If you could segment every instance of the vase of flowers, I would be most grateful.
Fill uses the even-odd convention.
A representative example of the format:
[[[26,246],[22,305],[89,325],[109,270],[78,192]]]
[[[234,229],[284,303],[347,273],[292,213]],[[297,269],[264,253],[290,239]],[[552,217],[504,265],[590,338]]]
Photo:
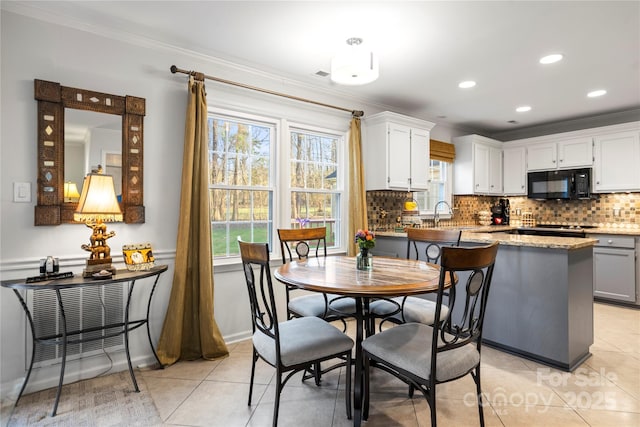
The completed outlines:
[[[359,248],[359,252],[356,257],[356,269],[365,271],[372,270],[373,265],[372,255],[369,250],[375,247],[375,235],[371,232],[367,230],[358,230],[355,236],[355,242]]]

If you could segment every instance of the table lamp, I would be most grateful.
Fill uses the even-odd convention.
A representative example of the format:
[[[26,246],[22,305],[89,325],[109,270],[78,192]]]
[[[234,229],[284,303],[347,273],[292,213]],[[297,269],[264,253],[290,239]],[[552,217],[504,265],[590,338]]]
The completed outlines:
[[[84,277],[96,277],[114,274],[115,270],[111,263],[110,247],[105,242],[116,234],[112,231],[107,234],[105,222],[122,221],[123,217],[115,192],[113,179],[112,175],[105,175],[97,173],[91,173],[85,177],[77,209],[74,213],[74,220],[84,222],[92,231],[89,245],[83,244],[81,248],[92,253],[86,263],[86,267],[83,273]]]
[[[79,200],[80,196],[75,182],[74,182],[69,181],[64,183],[64,202],[76,202]]]

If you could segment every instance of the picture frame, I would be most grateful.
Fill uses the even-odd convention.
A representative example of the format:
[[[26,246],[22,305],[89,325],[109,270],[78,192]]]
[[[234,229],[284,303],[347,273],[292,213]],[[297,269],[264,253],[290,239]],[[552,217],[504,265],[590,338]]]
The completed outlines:
[[[125,244],[122,248],[124,261],[126,266],[129,271],[138,271],[149,270],[155,265],[152,247],[150,243],[139,243],[137,244]]]

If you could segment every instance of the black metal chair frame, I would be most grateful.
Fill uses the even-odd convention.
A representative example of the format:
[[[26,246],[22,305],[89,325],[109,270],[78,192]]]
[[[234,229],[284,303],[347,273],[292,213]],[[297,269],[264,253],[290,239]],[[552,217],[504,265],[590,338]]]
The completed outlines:
[[[424,249],[425,258],[426,262],[438,264],[441,257],[442,249],[445,245],[459,247],[462,231],[458,230],[418,229],[408,229],[407,236],[407,253],[406,258],[411,259],[412,246],[415,253],[415,260],[420,260],[420,251],[418,247],[419,241],[428,244]],[[378,328],[382,332],[382,326],[386,321],[397,324],[407,323],[404,314],[404,307],[408,298],[417,298],[415,297],[404,296],[398,310],[378,317],[381,318]],[[375,330],[375,316],[370,325],[371,331]],[[394,316],[400,313],[400,318]],[[389,302],[395,303],[392,299]]]
[[[484,427],[484,418],[480,374],[480,360],[472,369],[461,375],[442,381],[436,380],[438,354],[470,344],[476,345],[477,352],[481,355],[482,329],[498,246],[496,242],[488,246],[471,248],[443,247],[441,254],[442,258],[437,299],[435,323],[432,329],[430,377],[426,380],[398,367],[387,361],[373,355],[363,348],[365,370],[365,382],[364,386],[365,400],[363,411],[363,420],[368,418],[370,384],[369,371],[371,365],[390,373],[409,385],[411,396],[415,388],[425,396],[430,408],[431,426],[436,427],[436,385],[456,380],[470,373],[476,385],[480,423]],[[464,307],[462,312],[454,316],[454,307],[456,303],[456,292],[457,284],[449,288],[449,314],[441,320],[441,305],[445,296],[445,284],[447,275],[453,284],[455,275],[461,272],[470,272],[465,287]],[[454,323],[453,316],[460,319]]]
[[[312,371],[312,365],[335,358],[341,358],[347,362],[340,364],[346,366],[346,383],[345,398],[348,418],[352,419],[351,408],[351,372],[352,360],[351,349],[322,358],[310,360],[296,365],[284,366],[280,359],[281,350],[279,324],[277,316],[275,299],[269,264],[269,248],[267,243],[247,243],[238,239],[249,296],[252,318],[252,326],[254,334],[257,330],[274,339],[276,350],[276,364],[273,364],[260,355],[254,345],[253,352],[248,404],[251,404],[256,362],[259,358],[276,368],[276,393],[274,405],[273,427],[277,426],[281,392],[285,385],[292,376],[301,371]],[[257,286],[254,269],[259,267],[260,271],[259,287]],[[319,385],[320,378],[316,373],[316,385]],[[287,373],[283,380],[281,376]]]
[[[279,238],[283,264],[294,260],[294,251],[300,261],[307,258],[312,247],[316,257],[320,256],[320,251],[322,248],[322,256],[327,257],[326,240],[326,227],[317,227],[305,229],[278,229],[278,234]],[[353,317],[353,313],[343,313],[337,310],[331,309],[331,302],[325,293],[317,293],[324,298],[325,308],[322,318],[329,322],[340,320],[343,326],[343,332],[346,332],[346,326],[345,318]],[[291,300],[291,292],[299,289],[291,285],[286,285],[286,291],[287,313],[289,319],[296,317],[301,317],[301,314],[293,311],[288,307]],[[337,299],[350,298],[348,297],[338,297]]]

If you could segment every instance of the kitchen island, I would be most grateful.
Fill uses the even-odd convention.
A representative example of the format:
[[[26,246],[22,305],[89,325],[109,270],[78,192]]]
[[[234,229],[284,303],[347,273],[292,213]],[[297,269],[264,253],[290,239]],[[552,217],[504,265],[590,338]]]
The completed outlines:
[[[474,246],[498,241],[500,245],[496,262],[487,309],[482,340],[488,344],[563,370],[572,371],[590,356],[589,348],[593,343],[593,247],[598,240],[589,238],[549,237],[507,234],[509,227],[504,227],[504,232],[486,233],[484,229],[462,231],[461,246]],[[374,254],[405,257],[407,245],[405,233],[385,233],[377,232]],[[459,285],[464,285],[466,278],[461,275]]]

